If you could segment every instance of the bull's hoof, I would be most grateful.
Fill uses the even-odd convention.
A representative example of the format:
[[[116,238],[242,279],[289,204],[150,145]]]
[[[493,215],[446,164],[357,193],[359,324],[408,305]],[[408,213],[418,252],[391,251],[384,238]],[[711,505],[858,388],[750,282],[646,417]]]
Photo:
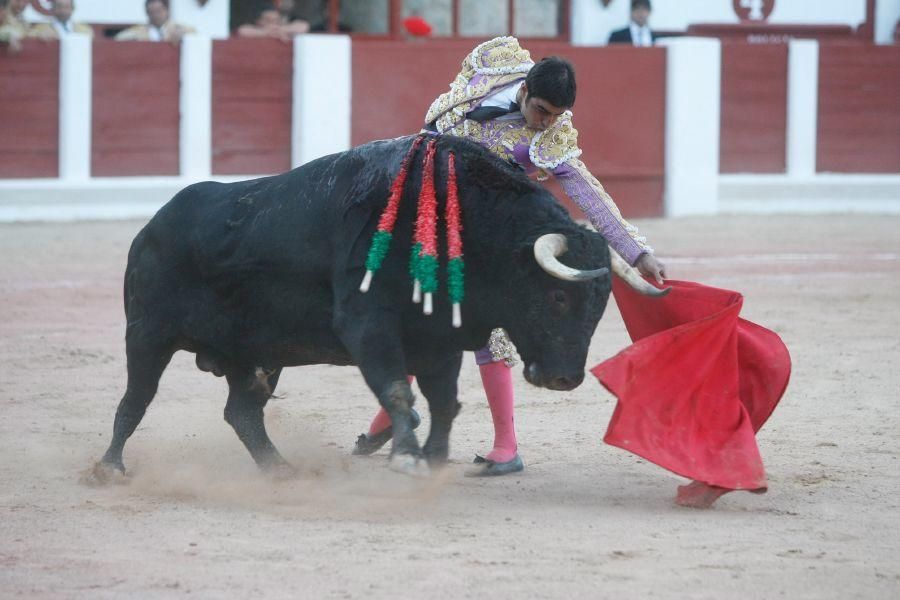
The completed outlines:
[[[415,477],[427,477],[432,473],[425,459],[408,454],[396,454],[390,457],[390,469],[394,471]]]
[[[439,452],[429,452],[428,448],[422,449],[429,466],[433,469],[438,468],[442,468],[446,466],[448,461],[448,453],[446,450]]]
[[[517,453],[511,461],[503,462],[498,462],[492,461],[477,455],[474,461],[474,465],[465,472],[465,476],[470,477],[485,477],[500,476],[520,472],[524,470],[524,464],[520,456]]]
[[[392,426],[388,426],[386,429],[376,434],[370,435],[364,433],[358,436],[355,446],[352,452],[353,455],[370,455],[378,450],[393,438]],[[415,430],[420,424],[421,418],[415,410],[411,408],[412,429]]]
[[[123,484],[127,482],[124,465],[120,464],[114,464],[100,461],[94,464],[93,467],[82,473],[79,482],[83,485],[94,487],[100,487],[115,484]]]

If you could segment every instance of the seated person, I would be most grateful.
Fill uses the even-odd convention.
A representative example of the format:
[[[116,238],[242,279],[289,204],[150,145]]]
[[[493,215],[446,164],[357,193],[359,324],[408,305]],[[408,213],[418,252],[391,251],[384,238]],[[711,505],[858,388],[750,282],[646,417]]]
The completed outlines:
[[[0,43],[4,43],[9,44],[9,53],[17,53],[21,51],[22,47],[21,41],[27,36],[29,28],[28,24],[25,20],[23,15],[24,9],[29,5],[29,0],[0,0]]]
[[[296,35],[309,33],[309,23],[302,20],[290,20],[271,4],[264,4],[256,11],[254,21],[240,26],[237,30],[238,37],[261,38],[273,38],[288,42]]]
[[[184,35],[195,32],[194,28],[170,21],[169,0],[145,0],[145,8],[150,23],[146,25],[136,25],[124,30],[116,35],[115,39],[119,41],[163,41],[178,43]]]
[[[28,36],[43,39],[57,39],[73,33],[85,34],[93,38],[93,29],[88,25],[80,23],[75,23],[71,18],[74,11],[74,0],[52,0],[52,9],[53,20],[48,23],[39,23],[34,25],[29,31]]]

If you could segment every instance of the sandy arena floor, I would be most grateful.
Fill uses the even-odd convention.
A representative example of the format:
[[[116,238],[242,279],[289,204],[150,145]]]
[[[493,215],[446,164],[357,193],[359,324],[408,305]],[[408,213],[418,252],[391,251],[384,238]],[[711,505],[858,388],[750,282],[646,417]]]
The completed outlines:
[[[98,489],[78,484],[80,473],[100,457],[109,442],[114,412],[125,385],[121,282],[128,245],[142,222],[0,225],[0,597],[54,598],[169,597],[308,598],[792,598],[899,598],[900,584],[900,217],[831,216],[827,217],[721,217],[639,222],[675,277],[738,290],[746,295],[743,316],[778,331],[792,352],[795,370],[786,395],[759,437],[771,484],[768,495],[729,494],[708,512],[679,508],[672,501],[679,478],[601,441],[614,401],[591,376],[573,393],[531,389],[517,371],[518,423],[524,474],[484,481],[461,476],[475,452],[489,449],[490,418],[471,356],[466,358],[461,379],[462,412],[456,422],[449,469],[427,481],[409,479],[387,470],[385,451],[369,458],[350,458],[350,448],[377,405],[354,368],[320,367],[287,369],[266,414],[271,433],[285,456],[302,467],[300,479],[278,483],[262,476],[222,416],[226,383],[196,369],[191,355],[177,354],[146,417],[126,448],[125,459],[132,474],[128,484]],[[594,338],[589,367],[628,344],[620,317],[612,305]]]

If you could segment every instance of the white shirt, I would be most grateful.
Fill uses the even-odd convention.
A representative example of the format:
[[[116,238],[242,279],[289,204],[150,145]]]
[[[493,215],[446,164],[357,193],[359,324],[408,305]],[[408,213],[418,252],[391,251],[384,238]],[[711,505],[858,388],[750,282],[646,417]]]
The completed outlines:
[[[70,21],[63,23],[56,19],[52,20],[52,25],[58,33],[61,38],[73,32],[73,29]]]
[[[148,32],[148,36],[150,41],[159,42],[165,40],[165,32],[167,24],[165,24],[161,27],[157,28],[152,25],[149,25]]]
[[[652,37],[650,29],[648,26],[640,26],[632,21],[630,24],[630,30],[633,46],[640,47],[648,47],[653,45]]]
[[[494,106],[508,108],[511,103],[516,102],[516,98],[519,90],[522,84],[513,84],[485,98],[479,105],[479,107],[488,106],[486,107]],[[521,118],[521,112],[514,112],[498,117],[497,120]]]

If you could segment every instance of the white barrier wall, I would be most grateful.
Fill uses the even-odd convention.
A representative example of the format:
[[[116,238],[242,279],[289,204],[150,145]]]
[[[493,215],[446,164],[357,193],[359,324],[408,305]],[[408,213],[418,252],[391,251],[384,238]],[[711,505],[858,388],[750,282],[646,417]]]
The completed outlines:
[[[796,177],[812,177],[816,171],[817,124],[818,112],[818,43],[813,40],[795,40],[790,43],[788,61],[788,104],[787,127],[787,174]]]
[[[847,25],[855,28],[866,20],[866,0],[775,0],[774,9],[766,22],[781,25],[811,24],[816,25]],[[649,23],[653,29],[672,31],[685,31],[689,25],[699,23],[731,24],[740,22],[730,0],[651,0],[653,9]],[[630,19],[630,0],[613,0],[606,6],[599,0],[572,0],[572,42],[577,45],[602,45],[606,43],[610,32],[626,26]],[[894,26],[900,16],[900,0],[876,0],[876,43],[890,43]],[[747,8],[763,4],[761,0],[741,0]]]
[[[719,175],[721,47],[716,39],[671,38],[662,42],[667,51],[665,210],[668,216],[723,213],[854,212],[900,213],[900,175],[817,174],[816,155],[818,44],[814,41],[793,41],[790,46],[788,83],[787,173],[780,175]],[[0,221],[129,218],[150,216],[178,190],[191,183],[211,177],[211,40],[203,36],[188,36],[182,44],[181,69],[180,177],[91,178],[91,45],[84,35],[67,37],[60,46],[60,177],[56,179],[0,179]],[[349,147],[351,115],[351,39],[345,36],[316,35],[295,38],[292,125],[292,164],[297,165]],[[223,181],[238,179],[216,176]]]
[[[90,38],[85,35],[71,35],[62,39],[60,44],[59,117],[59,173],[61,179],[75,181],[85,181],[90,178],[92,125],[92,46]]]
[[[787,168],[784,175],[722,175],[718,177],[717,212],[747,214],[804,213],[808,214],[861,212],[895,214],[900,214],[900,175],[819,173],[816,169],[818,102],[818,67],[819,45],[815,40],[795,40],[790,43],[788,65]]]
[[[717,213],[719,161],[721,77],[721,48],[718,40],[697,38],[670,38],[661,42],[667,47],[665,180],[664,203],[666,216],[679,216]]]
[[[60,177],[56,179],[0,179],[0,222],[38,220],[114,219],[150,216],[184,186],[211,178],[212,42],[209,37],[197,35],[186,36],[181,45],[181,75],[179,143],[180,147],[180,175],[176,177],[90,177],[91,155],[92,100],[91,79],[91,44],[87,36],[71,35],[60,44]],[[349,37],[336,35],[297,36],[294,41],[294,88],[292,118],[292,161],[295,166],[324,155],[349,149],[350,144],[351,58]],[[216,176],[216,180],[227,181],[242,178]]]
[[[351,131],[351,43],[349,37],[337,35],[296,36],[294,44],[294,60],[292,134],[292,165],[295,167],[325,155],[342,151],[350,147]]]
[[[189,35],[184,38],[181,47],[180,80],[180,124],[179,155],[181,176],[189,179],[198,180],[208,179],[211,175],[212,155],[212,40],[208,37],[197,35]]]

